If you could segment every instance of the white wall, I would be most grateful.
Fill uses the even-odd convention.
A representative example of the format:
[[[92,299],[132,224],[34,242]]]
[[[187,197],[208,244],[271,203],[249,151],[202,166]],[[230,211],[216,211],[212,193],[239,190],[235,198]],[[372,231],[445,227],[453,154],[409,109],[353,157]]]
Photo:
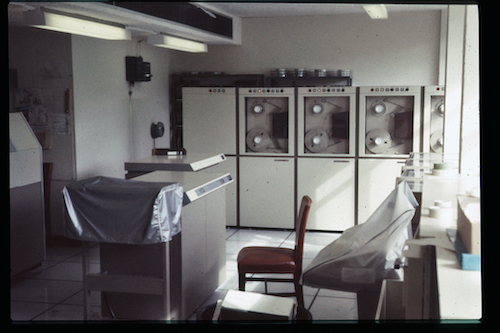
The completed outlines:
[[[53,120],[52,116],[66,117],[65,92],[72,90],[73,86],[71,47],[71,36],[67,34],[25,27],[9,27],[9,63],[10,67],[17,70],[18,89],[11,89],[11,111],[24,110],[29,116],[30,124],[35,131],[43,133],[43,136],[39,138],[43,147],[43,162],[53,163],[52,177],[50,195],[50,215],[53,234],[62,235],[62,202],[61,191],[64,186],[75,180],[74,145],[71,113],[67,116],[69,132],[59,131]]]
[[[168,90],[169,76],[168,65],[169,51],[147,46],[135,39],[131,41],[109,41],[72,35],[73,76],[74,82],[75,143],[77,180],[98,175],[121,178],[125,177],[124,162],[151,155],[153,140],[150,135],[150,126],[152,122],[162,121],[169,128],[169,107]],[[125,65],[125,56],[142,56],[145,61],[151,63],[153,77],[150,82],[136,82],[132,88],[126,80]],[[169,142],[167,133],[162,139],[157,139],[157,147],[168,147]]]
[[[224,71],[228,73],[260,73],[268,75],[271,68],[353,69],[353,85],[388,85],[395,84],[418,85],[438,85],[441,18],[441,10],[391,13],[388,20],[372,20],[365,14],[271,18],[242,18],[242,46],[222,46],[210,45],[208,54],[175,54],[175,70],[180,71]]]
[[[464,41],[464,65],[463,74],[462,105],[461,136],[460,153],[461,151],[460,166],[460,174],[471,178],[471,183],[467,189],[470,190],[475,186],[479,186],[479,179],[475,178],[479,176],[481,171],[480,154],[480,121],[479,60],[479,18],[477,6],[469,5],[466,8],[466,27]]]
[[[73,144],[71,131],[64,134],[56,132],[50,117],[55,114],[65,116],[65,106],[64,95],[66,90],[72,90],[71,42],[70,35],[38,29],[23,27],[10,27],[9,32],[9,63],[10,67],[17,70],[18,88],[12,90],[11,111],[23,110],[29,114],[27,118],[35,132],[45,132],[44,139],[41,143],[44,148],[43,155],[44,162],[53,162],[53,180],[69,180],[74,179]]]
[[[130,100],[130,110],[133,121],[132,131],[133,143],[133,159],[139,159],[151,155],[153,144],[158,148],[166,148],[170,147],[170,136],[169,132],[170,124],[169,112],[170,108],[169,103],[169,89],[170,71],[169,66],[170,53],[175,51],[169,51],[169,50],[148,45],[145,41],[134,40],[133,42],[127,44],[127,56],[142,56],[143,60],[150,63],[153,77],[150,82],[136,82],[130,90],[132,93]],[[163,137],[156,139],[154,144],[150,132],[151,124],[160,121],[165,125],[165,133]]]

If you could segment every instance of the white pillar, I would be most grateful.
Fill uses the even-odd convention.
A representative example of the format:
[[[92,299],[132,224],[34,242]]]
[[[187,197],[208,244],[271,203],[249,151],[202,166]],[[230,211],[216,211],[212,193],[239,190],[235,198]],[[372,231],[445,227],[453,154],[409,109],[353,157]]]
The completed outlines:
[[[448,5],[448,31],[446,55],[445,94],[445,104],[444,127],[444,145],[443,150],[445,154],[453,154],[458,156],[460,148],[460,130],[461,114],[462,96],[464,40],[465,16],[465,5]]]
[[[463,176],[470,177],[475,177],[479,176],[480,168],[480,150],[479,93],[479,24],[478,9],[477,5],[466,5],[466,11],[464,45],[462,104],[461,138],[460,157],[460,172]]]

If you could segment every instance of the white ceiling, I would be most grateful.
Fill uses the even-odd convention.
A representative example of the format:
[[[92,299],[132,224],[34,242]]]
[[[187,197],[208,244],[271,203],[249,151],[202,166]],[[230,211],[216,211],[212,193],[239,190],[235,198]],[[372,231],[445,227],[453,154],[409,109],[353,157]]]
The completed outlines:
[[[337,3],[333,2],[329,3],[316,3],[312,2],[308,3],[301,3],[245,2],[197,2],[197,4],[228,14],[243,18],[260,17],[300,16],[332,15],[337,14],[353,14],[365,12],[362,4],[346,3]],[[447,5],[439,4],[437,1],[436,4],[413,4],[409,5],[393,4],[387,4],[386,6],[389,13],[419,10],[438,10],[445,9]]]
[[[46,7],[51,9],[73,14],[77,14],[101,20],[122,24],[130,29],[133,36],[144,36],[154,33],[166,33],[204,42],[209,44],[230,43],[227,39],[200,31],[195,31],[191,28],[169,21],[143,14],[92,1],[87,2],[83,1],[51,2],[25,1],[27,2],[11,2],[8,7],[8,14],[9,26],[24,25],[22,13],[27,10],[32,10],[39,7]],[[208,14],[212,11],[222,14],[244,18],[257,17],[301,16],[347,14],[365,13],[361,4],[347,3],[304,3],[242,2],[193,2],[193,5],[205,8]],[[436,10],[445,9],[446,5],[439,4],[435,5],[419,5],[387,5],[388,13],[400,11],[425,10]]]

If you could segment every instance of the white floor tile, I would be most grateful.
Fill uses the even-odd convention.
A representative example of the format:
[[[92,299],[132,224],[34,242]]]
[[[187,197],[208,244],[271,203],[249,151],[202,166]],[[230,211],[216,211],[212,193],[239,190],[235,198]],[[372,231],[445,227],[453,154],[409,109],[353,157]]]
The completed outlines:
[[[318,292],[318,288],[311,287],[303,285],[303,294],[306,295],[313,295],[313,296],[317,294]]]
[[[336,233],[316,232],[306,232],[305,237],[305,243],[308,244],[312,244],[325,246],[331,243],[340,237],[341,233]]]
[[[231,270],[236,271],[238,270],[237,261],[237,254],[226,254],[226,270]]]
[[[232,241],[236,240],[238,241],[253,242],[261,243],[264,242],[271,242],[275,243],[276,242],[280,243],[284,241],[291,233],[291,231],[281,230],[275,230],[253,229],[240,229],[227,239]]]
[[[314,295],[305,295],[304,293],[304,307],[307,309],[309,309],[311,306],[315,297]]]
[[[66,260],[82,252],[82,247],[80,246],[59,246],[57,247],[50,247],[46,249],[46,260],[57,261],[61,261]]]
[[[70,297],[82,289],[82,282],[74,281],[56,281],[50,280],[28,279],[15,284],[16,285],[11,286],[11,300],[14,301],[37,302],[42,302],[56,304]]]
[[[318,293],[318,296],[338,297],[341,298],[352,298],[356,299],[358,295],[354,292],[350,292],[338,290],[336,290],[321,288]]]
[[[30,278],[33,276],[45,270],[50,267],[54,266],[60,263],[60,261],[44,260],[41,265],[33,269],[22,274],[22,277],[17,277],[13,280],[26,279]]]
[[[82,264],[81,262],[71,262],[65,261],[55,265],[32,276],[32,278],[38,279],[59,280],[83,281]],[[100,264],[90,264],[90,272],[99,272]]]
[[[226,254],[232,254],[237,255],[242,248],[250,246],[264,246],[277,247],[280,245],[280,241],[266,240],[242,241],[240,240],[230,240],[230,239],[226,241]]]
[[[265,291],[265,287],[263,282],[255,281],[247,281],[245,285],[245,291],[260,293],[264,293]]]
[[[43,303],[23,302],[11,301],[11,320],[16,321],[28,321],[39,315],[49,309],[54,304]]]
[[[238,272],[233,270],[227,270],[226,273],[226,280],[220,285],[218,289],[225,290],[231,289],[236,290],[238,290]]]
[[[320,251],[326,246],[330,244],[334,241],[340,237],[340,234],[330,233],[316,233],[306,233],[304,243],[304,255],[303,253],[304,258],[315,258]]]
[[[226,239],[228,238],[236,232],[239,230],[235,228],[226,228]]]
[[[99,263],[100,261],[100,252],[99,245],[96,245],[89,248],[89,262],[92,263]],[[82,262],[82,254],[81,252],[71,257],[65,260],[65,261],[70,262]]]
[[[83,305],[78,305],[60,304],[51,308],[45,312],[33,319],[33,321],[82,321],[84,317],[83,310]],[[92,314],[89,320],[101,320],[100,313],[100,308],[96,307],[91,307]]]
[[[83,305],[83,290],[63,301],[62,304],[81,305]],[[91,306],[97,306],[97,307],[101,306],[101,293],[97,291],[91,291],[90,294],[90,302]]]
[[[357,303],[356,299],[331,297],[316,296],[312,305],[309,310],[311,313],[314,321],[329,320],[357,320]]]
[[[11,318],[18,321],[31,320],[39,321],[48,320],[83,320],[82,262],[81,247],[64,246],[47,249],[47,260],[43,262],[42,266],[24,275],[22,279],[16,280],[11,287]],[[226,228],[226,281],[218,288],[218,292],[223,292],[229,289],[238,290],[237,254],[242,248],[248,246],[279,246],[293,248],[295,241],[295,233],[286,230],[244,229]],[[306,308],[310,308],[314,320],[351,320],[357,318],[356,299],[356,294],[347,292],[315,288],[304,285],[304,297]],[[305,238],[303,266],[305,269],[320,250],[338,238],[341,234],[331,233],[307,232]],[[269,292],[294,292],[293,283],[272,283],[268,283]],[[90,300],[92,308],[96,315],[93,319],[97,320],[110,318],[100,318],[100,293],[93,291]],[[90,250],[91,272],[99,272],[99,246],[93,246]],[[264,283],[251,281],[246,283],[246,290],[264,293]]]

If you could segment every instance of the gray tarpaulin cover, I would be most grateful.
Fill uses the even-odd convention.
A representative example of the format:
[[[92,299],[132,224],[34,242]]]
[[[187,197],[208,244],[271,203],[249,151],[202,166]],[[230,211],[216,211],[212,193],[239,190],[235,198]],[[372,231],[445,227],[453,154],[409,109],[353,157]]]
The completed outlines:
[[[395,260],[401,257],[405,241],[411,237],[411,221],[418,203],[407,183],[403,180],[369,218],[366,222],[345,230],[337,240],[323,248],[303,272],[302,279],[303,284],[315,287],[356,292],[376,292],[380,290],[383,279],[402,279],[403,269],[394,269]]]
[[[173,236],[180,232],[181,226],[181,212],[183,201],[183,187],[178,183],[143,182],[99,176],[72,183],[65,186],[62,192],[65,205],[64,224],[64,236],[73,239],[103,243],[142,244],[152,244],[170,241]]]

